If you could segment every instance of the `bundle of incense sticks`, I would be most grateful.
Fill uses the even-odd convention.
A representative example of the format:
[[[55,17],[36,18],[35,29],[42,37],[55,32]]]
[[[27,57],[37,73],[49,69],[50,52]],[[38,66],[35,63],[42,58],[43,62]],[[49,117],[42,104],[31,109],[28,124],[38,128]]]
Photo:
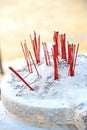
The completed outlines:
[[[69,63],[69,68],[68,75],[70,76],[74,76],[75,72],[76,61],[78,53],[79,45],[78,43],[77,47],[75,44],[72,44],[68,43],[68,49],[66,49],[66,35],[64,34],[59,34],[59,32],[54,31],[53,39],[54,43],[54,44],[51,49],[52,53],[54,66],[53,65],[54,71],[54,78],[56,81],[59,77],[58,70],[59,69],[58,66],[58,57],[61,56],[61,58],[67,62],[68,65]],[[25,39],[23,44],[21,41],[21,45],[22,49],[26,62],[29,72],[30,73],[32,73],[33,72],[32,65],[34,65],[34,67],[38,76],[40,75],[37,68],[37,64],[40,63],[40,34],[37,39],[36,34],[35,30],[34,32],[34,37],[33,39],[31,35],[30,34],[30,38],[32,45],[33,49],[35,58],[36,59],[36,63],[35,63],[32,55],[29,49],[28,48],[26,41]],[[42,42],[42,45],[44,53],[44,57],[45,59],[46,65],[50,65],[50,59],[49,50],[47,46],[46,42]],[[18,73],[18,72],[11,67],[9,67],[10,70],[27,85],[30,89],[30,90],[34,90]],[[68,54],[66,54],[66,50],[68,50]]]
[[[38,76],[39,76],[39,72],[38,71],[35,63],[31,53],[28,49],[26,42],[25,41],[24,46],[22,42],[21,42],[22,51],[23,51],[25,59],[26,59],[27,66],[30,73],[33,72],[32,67],[33,64],[34,66],[36,71]]]

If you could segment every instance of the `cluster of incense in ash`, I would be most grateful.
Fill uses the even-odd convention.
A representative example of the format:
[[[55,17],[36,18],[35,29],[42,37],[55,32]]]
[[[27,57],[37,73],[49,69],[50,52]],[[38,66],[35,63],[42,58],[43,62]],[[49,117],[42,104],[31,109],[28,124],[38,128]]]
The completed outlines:
[[[58,57],[61,56],[61,58],[67,62],[68,65],[69,63],[69,68],[68,75],[70,76],[74,76],[75,72],[75,68],[77,56],[78,54],[79,44],[76,45],[72,43],[71,45],[68,41],[67,45],[67,49],[66,46],[66,35],[64,34],[59,34],[59,32],[55,32],[54,30],[53,40],[55,44],[53,45],[52,46],[51,51],[53,58],[54,68],[53,66],[54,72],[54,80],[57,80],[59,78],[58,71],[58,64],[59,62]],[[26,41],[25,39],[23,44],[21,41],[21,45],[24,56],[26,60],[27,66],[30,74],[31,73],[33,72],[32,66],[32,62],[34,66],[37,74],[39,77],[39,71],[38,73],[37,67],[36,65],[40,63],[40,45],[41,47],[40,34],[37,39],[36,34],[36,33],[34,30],[34,35],[33,39],[31,35],[30,34],[30,38],[32,45],[35,57],[36,62],[35,62],[29,49],[28,48]],[[50,65],[50,57],[48,48],[46,43],[44,42],[42,42],[43,50],[44,50],[44,54],[46,65]],[[11,67],[9,67],[10,70],[23,81],[26,85],[26,86],[30,88],[30,90],[34,90],[18,73],[18,72]],[[69,52],[67,53],[66,54],[66,49]]]

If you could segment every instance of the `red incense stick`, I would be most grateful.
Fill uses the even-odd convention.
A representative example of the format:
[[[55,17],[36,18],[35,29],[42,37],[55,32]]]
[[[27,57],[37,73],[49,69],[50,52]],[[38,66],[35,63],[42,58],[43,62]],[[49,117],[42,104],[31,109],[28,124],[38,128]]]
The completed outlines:
[[[28,48],[26,42],[24,43],[25,51],[28,63],[28,67],[31,74],[32,71],[32,62],[31,64],[29,53]]]
[[[38,37],[38,46],[37,51],[38,55],[37,53],[38,60],[38,63],[40,63],[40,34]]]
[[[30,34],[30,38],[32,45],[34,53],[36,59],[36,63],[38,63],[37,58],[37,54],[36,50],[37,50],[36,46],[37,46],[35,41],[36,41],[35,35],[34,37],[34,41],[31,36]]]
[[[30,90],[34,91],[34,89],[22,78],[18,73],[18,72],[11,67],[9,67],[10,70],[21,80],[22,80],[25,85],[29,88],[30,88]]]
[[[25,51],[24,47],[21,41],[21,45],[24,56],[25,57],[28,69],[30,71],[29,69],[29,65],[27,57]]]
[[[39,72],[38,71],[35,63],[32,56],[30,50],[29,53],[33,63],[36,70],[38,76],[39,76]]]
[[[74,76],[74,65],[73,61],[71,61],[69,70],[69,74],[70,76]]]
[[[48,65],[47,56],[46,54],[45,43],[42,42],[44,54],[46,65]]]
[[[28,48],[26,44],[26,40],[23,46],[22,41],[21,44],[22,50],[24,54],[24,56],[26,60],[27,66],[30,73],[32,72],[32,68],[29,56],[28,52],[29,54],[28,49]]]
[[[58,58],[57,51],[56,47],[58,46],[54,45],[53,46],[53,54],[54,66],[54,78],[55,80],[58,79]]]
[[[70,63],[69,70],[69,75],[72,76],[74,75],[74,65],[73,67],[74,63],[74,51],[75,53],[73,44],[70,44],[69,47],[69,57],[70,57],[69,61],[70,59],[69,63],[70,61],[69,65]]]
[[[59,44],[58,40],[59,36],[59,32],[55,32],[54,30],[54,33],[53,40],[56,46],[56,52],[58,56],[59,52],[58,50],[59,48]]]
[[[77,50],[76,49],[76,45],[72,44],[69,44],[69,55],[71,56],[68,56],[72,59],[67,59],[70,61],[68,61],[70,65],[69,71],[69,75],[72,76],[74,75],[75,71],[75,67],[77,56],[79,45],[78,43]],[[76,53],[76,57],[75,55]]]
[[[34,39],[32,40],[31,34],[30,37],[31,41],[34,53],[36,60],[37,65],[39,62],[40,64],[40,34],[38,37],[38,42],[36,36],[36,32],[34,30]]]
[[[72,44],[68,43],[68,64],[70,64],[71,60],[71,45]]]
[[[77,47],[75,59],[74,66],[74,71],[75,69],[76,61],[78,53],[79,45],[78,43]]]
[[[44,53],[46,64],[47,65],[51,64],[50,63],[50,58],[48,50],[47,45],[44,41],[44,43],[42,42]]]
[[[66,44],[65,46],[66,41],[65,38],[66,40],[66,35],[64,34],[60,34],[60,37],[61,47],[62,59],[65,59],[66,61]]]

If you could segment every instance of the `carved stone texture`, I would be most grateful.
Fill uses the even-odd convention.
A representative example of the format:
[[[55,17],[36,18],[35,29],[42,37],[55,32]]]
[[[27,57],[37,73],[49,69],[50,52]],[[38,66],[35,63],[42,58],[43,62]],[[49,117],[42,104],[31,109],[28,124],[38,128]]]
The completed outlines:
[[[76,110],[75,116],[75,120],[76,126],[78,129],[79,130],[87,130],[87,101],[83,102],[85,103],[81,103],[80,106],[79,104]]]

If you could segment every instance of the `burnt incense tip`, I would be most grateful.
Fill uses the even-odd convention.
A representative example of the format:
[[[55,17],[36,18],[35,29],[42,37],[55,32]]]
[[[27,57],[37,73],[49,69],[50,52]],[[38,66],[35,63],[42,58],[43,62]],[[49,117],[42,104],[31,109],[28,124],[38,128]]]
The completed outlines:
[[[11,65],[10,67],[9,65],[8,69],[12,69]]]

